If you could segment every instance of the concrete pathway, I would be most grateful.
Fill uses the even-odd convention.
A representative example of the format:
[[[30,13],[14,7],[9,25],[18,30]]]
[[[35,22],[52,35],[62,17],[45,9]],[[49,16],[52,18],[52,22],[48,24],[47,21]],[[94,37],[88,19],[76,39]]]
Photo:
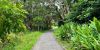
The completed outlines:
[[[52,33],[53,32],[47,32],[45,33],[41,36],[39,40],[36,44],[32,49],[33,50],[64,50],[57,42],[54,37]]]

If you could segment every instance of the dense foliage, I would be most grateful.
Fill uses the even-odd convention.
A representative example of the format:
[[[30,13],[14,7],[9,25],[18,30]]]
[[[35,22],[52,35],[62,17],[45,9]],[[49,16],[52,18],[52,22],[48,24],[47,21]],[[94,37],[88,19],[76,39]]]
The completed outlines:
[[[0,36],[5,33],[16,32],[20,31],[24,31],[26,28],[25,24],[24,26],[24,20],[26,12],[27,13],[23,8],[22,6],[24,6],[20,4],[22,3],[17,3],[16,1],[16,5],[13,1],[12,3],[11,0],[0,0]]]
[[[100,48],[99,47],[100,47],[100,30],[98,29],[100,27],[100,21],[97,20],[97,19],[94,19],[94,21],[93,22],[91,22],[91,24],[87,24],[88,25],[84,24],[84,25],[77,25],[78,24],[68,23],[58,29],[57,29],[57,31],[56,31],[57,34],[56,34],[58,36],[58,38],[60,38],[62,41],[67,41],[70,44],[72,48],[69,48],[74,50],[99,50]],[[59,33],[59,34],[58,34]]]
[[[7,49],[9,50],[11,49],[17,44],[16,41],[19,42],[21,42],[19,36],[24,34],[20,34],[19,32],[24,32],[29,30],[30,31],[39,31],[48,30],[52,28],[52,26],[54,27],[58,25],[59,26],[57,30],[55,30],[55,32],[57,36],[60,41],[65,41],[71,45],[71,47],[70,48],[74,50],[100,50],[100,20],[99,22],[100,16],[100,1],[98,0],[0,0],[0,49],[4,47],[7,47],[3,49]],[[33,35],[32,33],[30,36]],[[5,45],[6,44],[8,45]]]
[[[67,14],[66,18],[71,21],[77,22],[78,23],[82,23],[80,24],[89,22],[89,20],[93,20],[93,18],[94,16],[99,19],[100,17],[98,16],[100,16],[99,12],[100,10],[100,6],[99,8],[100,4],[99,0],[78,0],[78,1],[72,4],[70,5],[72,5],[70,9],[72,10]]]
[[[70,8],[70,12],[68,12],[65,18],[66,22],[65,20],[65,25],[63,25],[56,30],[55,32],[59,40],[60,39],[61,41],[65,41],[72,47],[68,47],[71,49],[69,50],[100,50],[99,46],[100,48],[100,23],[99,18],[100,20],[100,16],[99,12],[100,10],[99,6],[100,4],[99,0],[77,0],[76,2],[72,3],[70,2],[72,1],[66,0],[69,1]]]

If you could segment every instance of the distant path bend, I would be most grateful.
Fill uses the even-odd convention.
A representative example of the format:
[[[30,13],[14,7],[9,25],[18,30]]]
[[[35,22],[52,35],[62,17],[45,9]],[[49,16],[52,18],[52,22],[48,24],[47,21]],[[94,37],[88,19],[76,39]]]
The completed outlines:
[[[54,37],[52,33],[53,32],[47,32],[45,33],[41,36],[39,40],[36,44],[32,49],[33,50],[64,50],[57,42]]]

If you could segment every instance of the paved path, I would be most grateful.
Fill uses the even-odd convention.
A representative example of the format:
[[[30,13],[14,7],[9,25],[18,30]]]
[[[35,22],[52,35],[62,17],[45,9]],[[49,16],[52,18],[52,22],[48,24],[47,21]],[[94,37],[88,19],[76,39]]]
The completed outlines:
[[[53,35],[52,36],[52,32],[47,32],[45,33],[41,36],[39,40],[36,44],[32,49],[33,50],[64,50],[56,41]]]

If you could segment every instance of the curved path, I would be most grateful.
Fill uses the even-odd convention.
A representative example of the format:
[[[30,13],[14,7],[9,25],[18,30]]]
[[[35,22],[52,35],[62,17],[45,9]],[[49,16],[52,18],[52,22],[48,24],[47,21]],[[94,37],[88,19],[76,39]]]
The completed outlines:
[[[39,40],[36,44],[32,49],[33,50],[64,50],[56,41],[53,35],[52,36],[52,32],[47,32],[45,33],[41,36]]]

